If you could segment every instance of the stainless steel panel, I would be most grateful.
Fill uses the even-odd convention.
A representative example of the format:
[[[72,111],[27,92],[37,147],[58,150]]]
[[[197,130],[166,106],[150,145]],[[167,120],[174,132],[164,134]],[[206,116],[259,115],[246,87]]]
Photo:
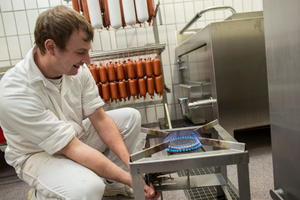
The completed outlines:
[[[300,186],[300,175],[299,171],[300,161],[300,147],[298,143],[300,140],[300,88],[300,77],[299,79],[300,70],[299,66],[300,60],[300,26],[299,22],[300,14],[299,10],[300,6],[300,1],[294,0],[288,0],[284,1],[276,0],[265,0],[264,3],[265,32],[266,50],[268,77],[270,109],[272,147],[273,158],[274,182],[274,190],[282,189],[283,193],[283,199],[293,200],[299,199],[300,195],[299,184]]]
[[[178,58],[187,57],[189,65],[189,71],[185,72],[190,74],[184,77],[190,77],[190,81],[197,82],[206,82],[210,83],[211,87],[209,92],[212,98],[217,100],[217,103],[213,103],[213,118],[218,119],[221,125],[232,135],[235,129],[241,129],[269,125],[269,110],[265,51],[264,34],[264,26],[262,12],[251,12],[249,13],[235,14],[228,20],[209,24],[176,48],[176,54]],[[186,94],[180,94],[180,98],[187,97]],[[197,121],[189,116],[192,121]],[[186,79],[184,84],[188,85]],[[209,115],[205,112],[204,115]]]

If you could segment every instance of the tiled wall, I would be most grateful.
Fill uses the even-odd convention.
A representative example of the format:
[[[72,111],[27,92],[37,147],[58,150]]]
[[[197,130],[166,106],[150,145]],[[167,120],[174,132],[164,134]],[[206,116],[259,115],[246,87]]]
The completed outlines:
[[[162,59],[165,83],[171,88],[171,93],[167,94],[168,104],[171,119],[178,119],[182,118],[177,100],[178,98],[178,85],[179,83],[177,75],[175,52],[176,45],[175,36],[175,30],[181,30],[192,17],[198,12],[205,8],[220,5],[225,5],[234,7],[237,12],[246,12],[263,10],[262,4],[262,0],[160,0],[160,6],[163,25],[158,26],[160,42],[167,44],[166,49],[162,54]],[[61,0],[0,0],[0,71],[8,67],[14,65],[23,58],[34,43],[33,34],[36,19],[39,14],[50,7],[63,4],[72,7],[71,0],[69,4],[65,1]],[[114,31],[113,29],[99,32],[95,30],[95,37],[92,46],[92,51],[105,51],[121,49],[125,49],[129,47],[138,47],[155,42],[152,27],[140,27],[136,24],[135,28],[128,27],[123,30]],[[142,123],[148,123],[155,122],[164,116],[164,110],[162,104],[146,106],[138,108],[142,115]],[[217,11],[205,14],[190,28],[202,28],[211,22],[223,20],[231,14],[231,11]],[[156,5],[159,0],[154,0]],[[134,103],[132,100],[127,103]],[[145,100],[138,100],[139,103]],[[160,99],[156,95],[155,99]],[[148,96],[146,101],[150,101]]]

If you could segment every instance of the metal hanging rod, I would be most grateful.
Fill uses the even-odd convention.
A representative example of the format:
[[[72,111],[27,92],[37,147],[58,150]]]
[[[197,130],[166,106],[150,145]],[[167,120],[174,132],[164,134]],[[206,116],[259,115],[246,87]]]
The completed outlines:
[[[123,49],[117,50],[108,51],[90,52],[90,56],[93,61],[98,60],[108,60],[125,58],[130,57],[146,55],[151,54],[160,54],[165,50],[166,44],[154,44],[152,45],[148,45],[141,47],[136,47]]]
[[[229,10],[233,13],[236,13],[236,11],[233,7],[227,6],[213,6],[215,7],[210,7],[202,10],[195,15],[188,23],[180,32],[180,34],[182,34],[194,24],[198,19],[202,17],[203,14],[209,11],[224,10],[228,9]]]

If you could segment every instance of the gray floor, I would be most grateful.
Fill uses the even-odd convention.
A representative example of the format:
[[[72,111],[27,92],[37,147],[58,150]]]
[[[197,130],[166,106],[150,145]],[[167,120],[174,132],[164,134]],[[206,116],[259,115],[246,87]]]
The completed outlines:
[[[253,130],[235,134],[235,138],[240,142],[245,142],[250,155],[250,160],[249,169],[250,173],[251,199],[254,200],[271,200],[269,193],[269,189],[273,189],[273,171],[270,136],[269,129],[265,129],[263,130]],[[26,194],[30,187],[20,180],[18,178],[15,173],[13,168],[9,166],[5,163],[4,156],[3,152],[0,152],[0,200],[26,200]],[[187,199],[185,196],[183,191],[179,191],[175,192],[163,192],[163,200],[182,200]],[[228,166],[228,175],[231,181],[237,186],[236,170],[235,166]],[[127,200],[127,198],[121,197],[104,197],[103,200]]]

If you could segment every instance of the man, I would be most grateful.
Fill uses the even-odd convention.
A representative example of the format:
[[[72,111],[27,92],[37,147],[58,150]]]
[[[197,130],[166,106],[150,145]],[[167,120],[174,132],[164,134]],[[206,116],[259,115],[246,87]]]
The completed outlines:
[[[129,154],[134,150],[140,129],[140,115],[138,111],[128,108],[105,112],[102,107],[104,103],[98,94],[97,87],[86,65],[90,63],[89,51],[93,37],[93,28],[80,14],[73,10],[64,6],[59,6],[44,12],[38,17],[34,33],[36,46],[31,49],[23,60],[5,74],[1,81],[0,88],[0,120],[8,145],[5,152],[5,160],[14,167],[19,177],[32,187],[26,198],[42,200],[46,199],[95,200],[101,199],[103,194],[107,196],[123,195],[133,197],[132,180],[129,172]],[[152,185],[150,187],[144,184],[146,198],[157,199],[160,194],[155,192]],[[100,152],[108,152],[107,157]]]

